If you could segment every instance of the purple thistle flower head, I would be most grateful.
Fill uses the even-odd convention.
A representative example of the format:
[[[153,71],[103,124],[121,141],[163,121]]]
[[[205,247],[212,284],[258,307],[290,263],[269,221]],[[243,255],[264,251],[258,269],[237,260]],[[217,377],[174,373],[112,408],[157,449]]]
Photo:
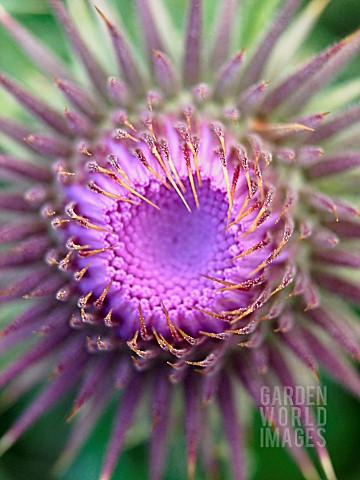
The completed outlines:
[[[359,331],[343,299],[359,304],[360,288],[355,271],[360,266],[360,255],[355,244],[360,234],[357,188],[360,162],[359,140],[349,129],[360,120],[360,105],[353,105],[331,115],[305,107],[320,91],[360,48],[360,32],[335,43],[289,71],[290,64],[310,25],[314,23],[325,3],[314,0],[305,14],[296,15],[300,0],[285,0],[250,52],[232,51],[231,32],[240,13],[237,0],[220,1],[211,44],[203,34],[203,1],[190,0],[183,44],[169,38],[168,31],[177,36],[162,1],[138,0],[135,5],[144,40],[140,63],[115,13],[96,6],[92,15],[103,22],[111,44],[103,64],[61,0],[48,0],[85,76],[64,64],[5,11],[0,9],[0,22],[62,93],[66,108],[62,114],[36,93],[31,93],[16,80],[1,73],[0,83],[34,119],[34,124],[15,120],[6,115],[0,116],[0,131],[28,152],[23,155],[1,149],[0,168],[6,181],[1,193],[0,303],[5,306],[20,303],[19,311],[0,334],[1,355],[39,334],[36,341],[0,370],[0,385],[15,399],[50,374],[51,379],[0,441],[0,452],[5,452],[40,416],[77,383],[79,387],[68,419],[77,423],[58,463],[63,466],[75,456],[117,387],[123,391],[99,479],[110,480],[140,400],[149,401],[152,427],[148,478],[161,480],[171,422],[175,383],[181,387],[184,401],[181,413],[185,429],[189,480],[194,478],[199,448],[211,430],[208,409],[220,411],[234,480],[247,479],[243,425],[238,413],[238,384],[259,408],[263,408],[262,388],[277,385],[295,388],[309,369],[317,378],[320,365],[359,397],[360,380],[346,355],[359,359]],[[320,478],[305,450],[290,442],[290,451],[306,479]],[[321,438],[315,438],[315,449],[327,479],[336,477]],[[278,429],[278,409],[270,420],[280,435],[295,435],[290,424]],[[314,427],[315,420],[305,415],[296,399],[304,427]],[[211,448],[206,454],[205,469],[217,463]],[[263,79],[272,71],[271,83]]]

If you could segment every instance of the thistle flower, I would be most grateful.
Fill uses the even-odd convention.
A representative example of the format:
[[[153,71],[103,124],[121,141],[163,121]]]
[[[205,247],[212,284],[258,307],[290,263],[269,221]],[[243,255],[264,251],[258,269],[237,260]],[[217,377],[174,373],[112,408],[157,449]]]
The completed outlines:
[[[172,416],[180,414],[185,431],[189,479],[193,479],[200,447],[204,448],[203,464],[211,472],[215,453],[205,440],[211,436],[210,412],[214,409],[220,412],[234,480],[246,479],[243,422],[238,413],[238,386],[247,392],[257,407],[262,408],[261,386],[294,386],[307,379],[307,370],[318,376],[319,365],[359,397],[360,380],[347,355],[359,360],[359,329],[344,299],[359,304],[360,289],[356,272],[360,264],[360,254],[355,243],[360,234],[356,196],[360,159],[358,132],[350,128],[360,120],[360,105],[343,106],[332,116],[317,108],[325,91],[328,111],[333,108],[336,90],[324,90],[327,84],[360,48],[360,35],[358,31],[300,63],[296,52],[327,2],[314,0],[299,14],[300,0],[284,0],[249,50],[233,50],[232,35],[236,21],[243,18],[236,0],[220,1],[210,38],[203,34],[203,1],[190,0],[183,42],[178,41],[179,32],[172,26],[166,2],[139,0],[135,3],[143,42],[139,61],[116,14],[100,0],[87,21],[101,20],[109,44],[104,62],[97,57],[92,38],[82,36],[81,28],[60,0],[48,0],[76,59],[74,68],[62,62],[4,10],[0,10],[0,22],[63,95],[66,107],[63,114],[42,98],[40,86],[34,94],[15,79],[1,73],[0,83],[32,118],[21,122],[2,113],[0,130],[9,140],[0,155],[0,168],[5,180],[0,195],[1,218],[1,304],[22,306],[1,332],[0,347],[2,355],[21,344],[25,346],[0,372],[0,384],[13,400],[35,385],[42,384],[40,392],[0,441],[0,452],[4,452],[46,411],[77,384],[77,392],[69,417],[75,425],[59,463],[68,463],[76,454],[117,388],[122,392],[99,479],[110,480],[140,400],[148,402],[152,423],[148,478],[161,479]],[[289,449],[306,479],[320,478],[305,450],[293,444]],[[316,452],[327,479],[336,478],[324,444],[315,441]],[[278,411],[271,420],[281,437],[285,430],[293,436],[292,426],[278,428]],[[298,405],[304,427],[315,424]],[[179,388],[183,398],[181,410],[172,399]]]

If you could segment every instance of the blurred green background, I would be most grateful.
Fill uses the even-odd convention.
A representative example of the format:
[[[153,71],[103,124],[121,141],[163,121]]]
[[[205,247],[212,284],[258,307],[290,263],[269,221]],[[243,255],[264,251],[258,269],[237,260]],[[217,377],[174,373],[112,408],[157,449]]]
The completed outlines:
[[[0,460],[0,480],[49,480],[51,467],[63,443],[69,428],[64,421],[69,408],[70,398],[66,398],[52,411],[48,413],[5,455]],[[326,436],[328,448],[339,480],[360,480],[360,407],[359,402],[327,378],[323,377],[324,383],[328,388],[328,398]],[[286,452],[280,448],[260,448],[260,416],[254,412],[253,429],[248,432],[248,453],[254,480],[301,480],[301,476]],[[318,48],[347,34],[360,27],[360,0],[332,0],[314,31],[309,39],[309,45]],[[67,49],[59,37],[58,28],[55,24],[45,0],[0,0],[0,4],[10,11],[25,25],[33,31],[62,56],[67,58]],[[91,436],[74,464],[60,480],[95,480],[100,468],[101,459],[108,436],[114,405],[112,404]],[[114,478],[123,480],[132,479],[146,480],[147,442],[143,437],[140,429],[138,440],[128,447],[122,456]],[[21,76],[31,83],[32,65],[3,30],[0,30],[0,67],[17,77]],[[173,439],[167,463],[165,480],[186,480],[184,446],[181,439]],[[6,411],[0,411],[0,433],[4,432],[21,411],[28,399],[26,399]],[[109,0],[110,4],[121,4],[121,10],[130,31],[136,32],[136,25],[133,13],[132,0]],[[177,10],[184,11],[184,0],[171,0],[172,10],[175,22],[183,22],[176,14]],[[358,58],[346,71],[345,76],[360,75],[360,64]],[[263,4],[265,0],[253,0],[253,4]],[[224,471],[222,478],[228,480],[226,465]],[[205,3],[210,6],[216,0],[209,0]],[[203,478],[200,472],[197,479]],[[183,449],[178,455],[178,448]]]

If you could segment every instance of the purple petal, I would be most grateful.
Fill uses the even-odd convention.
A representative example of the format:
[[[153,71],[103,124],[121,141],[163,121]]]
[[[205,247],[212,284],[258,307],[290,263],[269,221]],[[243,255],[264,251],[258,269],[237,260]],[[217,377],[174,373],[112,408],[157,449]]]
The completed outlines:
[[[111,379],[102,378],[103,388],[99,389],[95,392],[94,397],[89,402],[89,406],[84,415],[78,417],[74,423],[74,428],[72,429],[66,444],[57,461],[54,467],[53,473],[57,476],[61,475],[71,463],[81,448],[99,419],[104,412],[112,394],[113,385]]]
[[[210,57],[209,62],[210,69],[217,71],[226,60],[229,54],[232,29],[233,29],[238,5],[238,0],[224,0],[219,3],[220,7],[216,15],[214,30],[215,31],[213,47]]]
[[[93,128],[89,121],[80,113],[66,109],[65,110],[64,115],[69,129],[74,135],[83,138],[90,138],[93,136],[94,132]]]
[[[337,114],[333,115],[322,125],[313,133],[311,137],[311,141],[316,142],[322,141],[341,131],[356,122],[360,120],[360,105],[358,104],[350,107],[344,111]]]
[[[347,221],[342,221],[338,222],[328,223],[328,227],[336,233],[344,237],[349,238],[359,238],[360,236],[360,223],[358,223]]]
[[[167,435],[169,427],[171,407],[171,399],[172,387],[164,371],[164,374],[159,376],[154,383],[153,402],[153,429],[151,437],[149,460],[149,476],[150,480],[161,480],[163,477],[167,445]]]
[[[0,154],[0,171],[5,171],[18,178],[24,180],[28,179],[46,183],[49,182],[52,176],[50,170],[46,167],[41,165],[35,160],[23,160],[10,156],[11,155]]]
[[[13,267],[19,265],[26,265],[27,263],[31,263],[44,257],[46,250],[50,245],[50,239],[46,236],[40,235],[31,237],[9,250],[0,252],[0,267]]]
[[[355,332],[340,318],[336,317],[325,307],[322,307],[308,312],[308,314],[312,320],[322,327],[325,331],[333,337],[335,341],[351,354],[355,359],[360,360],[360,347],[358,341],[355,340],[357,336]]]
[[[22,106],[27,108],[29,111],[54,130],[66,136],[69,135],[69,131],[63,118],[60,114],[51,108],[47,104],[28,92],[13,80],[3,74],[0,74],[0,84],[11,94],[17,99]]]
[[[336,53],[326,65],[315,75],[309,80],[305,82],[303,86],[299,88],[295,96],[291,99],[287,108],[287,111],[295,112],[303,108],[310,99],[334,77],[348,62],[351,58],[360,49],[360,31],[357,31],[344,39],[346,43],[342,49]]]
[[[93,83],[99,92],[106,98],[107,93],[106,88],[106,75],[99,63],[94,57],[82,39],[74,23],[60,0],[49,0],[50,4],[51,4],[58,19],[59,25],[61,25],[71,43],[73,48],[81,59]]]
[[[224,426],[225,432],[230,450],[230,459],[232,467],[232,471],[234,480],[245,480],[244,461],[244,454],[243,431],[239,423],[238,414],[234,397],[234,393],[228,376],[224,376],[219,386],[219,392],[218,396],[221,415]]]
[[[323,438],[319,435],[319,431],[317,425],[314,414],[304,402],[297,401],[295,391],[296,393],[297,384],[286,364],[286,359],[277,351],[275,352],[272,348],[271,362],[272,360],[273,367],[284,387],[291,387],[290,393],[290,397],[292,401],[292,406],[298,409],[303,427],[310,432],[311,437],[308,439],[313,443],[319,458],[328,478],[335,479],[335,474],[328,453],[324,444]]]
[[[186,439],[188,463],[188,476],[189,480],[194,480],[197,455],[199,446],[201,427],[202,412],[201,411],[201,400],[198,387],[196,380],[192,374],[186,379],[185,388],[185,417]]]
[[[43,389],[42,391],[19,418],[16,422],[5,434],[0,441],[0,453],[2,453],[8,449],[42,414],[61,399],[65,392],[67,392],[81,374],[84,361],[84,359],[78,359],[78,361],[73,363],[70,367]]]
[[[338,52],[346,45],[346,42],[343,40],[329,47],[299,68],[289,75],[272,91],[269,94],[262,105],[261,110],[265,115],[277,108],[281,103],[286,102],[289,97],[302,85],[304,81],[308,81],[314,75],[318,73],[321,68]]]
[[[300,361],[316,374],[318,367],[317,363],[315,359],[304,340],[301,329],[299,328],[292,328],[290,332],[284,333],[280,333],[281,339],[284,343],[300,360]]]
[[[360,397],[360,378],[355,368],[342,356],[340,352],[328,345],[326,347],[309,329],[303,329],[306,340],[313,353],[319,361],[333,377],[335,377],[340,383],[346,387],[357,396]]]
[[[108,18],[96,7],[95,7],[98,12],[105,23],[111,37],[114,49],[120,70],[121,70],[123,75],[126,80],[128,85],[131,85],[132,89],[135,93],[140,93],[144,91],[143,80],[138,69],[136,61],[130,48],[126,42],[122,33],[119,28],[112,24]]]
[[[49,75],[56,75],[68,77],[70,76],[69,69],[55,56],[54,52],[49,50],[45,45],[37,39],[27,30],[22,26],[7,12],[0,6],[0,21],[18,43],[24,51],[26,51],[31,59],[36,63],[37,63],[42,70]]]
[[[243,89],[258,81],[262,73],[267,60],[275,44],[287,26],[290,22],[300,3],[300,0],[287,0],[285,4],[279,10],[269,28],[264,35],[262,39],[257,47],[244,76],[242,83]]]
[[[345,298],[354,303],[360,304],[360,286],[345,279],[332,274],[318,271],[320,272],[314,272],[314,277],[320,286],[340,296]]]
[[[32,132],[21,123],[2,117],[0,117],[0,131],[16,141],[22,144],[25,137],[29,136]]]
[[[0,210],[5,210],[19,212],[24,212],[32,210],[32,208],[29,204],[24,198],[23,194],[20,194],[14,191],[2,190],[0,193]]]
[[[85,115],[89,117],[93,120],[98,121],[102,117],[101,108],[98,103],[89,93],[84,91],[82,88],[66,79],[55,77],[54,81],[56,85],[63,93],[66,99],[76,108]]]
[[[85,402],[87,402],[94,396],[96,391],[100,386],[105,378],[109,372],[109,367],[111,364],[113,359],[110,353],[103,358],[99,357],[89,366],[88,372],[86,377],[83,381],[79,392],[74,400],[72,409],[68,417],[68,421],[75,415]]]
[[[185,51],[183,76],[186,85],[194,85],[200,81],[201,65],[201,53],[202,31],[202,0],[191,0],[189,5],[188,18],[186,32],[186,38]]]
[[[234,56],[221,67],[215,81],[215,87],[214,91],[216,96],[223,98],[229,94],[236,81],[238,77],[244,54],[244,50],[240,50],[242,51],[237,52]]]
[[[136,9],[140,22],[141,29],[143,33],[145,42],[144,43],[145,49],[147,50],[149,59],[153,59],[153,49],[158,50],[165,51],[165,48],[160,38],[159,32],[155,22],[152,10],[149,5],[149,0],[136,0]]]
[[[24,239],[30,235],[42,232],[46,229],[45,225],[40,221],[27,222],[23,221],[19,221],[17,222],[8,222],[4,224],[0,224],[0,243],[6,243],[13,242]]]
[[[59,327],[58,331],[46,337],[43,341],[38,343],[32,348],[25,353],[3,370],[0,375],[0,385],[4,386],[31,365],[47,357],[49,353],[55,353],[57,349],[64,341],[69,333],[69,327],[62,321],[63,328]],[[53,318],[60,319],[64,319],[64,311],[53,313]]]
[[[269,84],[269,82],[265,81],[260,81],[260,82],[250,86],[241,93],[237,102],[238,107],[242,113],[247,113],[251,111],[259,104],[262,99]]]
[[[71,145],[61,139],[52,136],[39,133],[35,133],[26,136],[22,139],[29,148],[43,156],[48,157],[48,156],[55,157],[68,157],[71,153]]]
[[[308,175],[315,178],[330,175],[347,171],[357,167],[360,165],[360,152],[346,152],[330,154],[322,158],[321,161],[307,170]]]
[[[178,89],[178,80],[173,66],[168,58],[165,54],[158,50],[153,50],[153,60],[155,73],[158,85],[163,89],[166,94],[171,95],[175,94]]]
[[[143,382],[136,376],[126,388],[120,402],[116,418],[114,422],[111,438],[108,445],[103,465],[99,478],[99,480],[110,480],[117,463],[121,451],[125,436],[131,424],[140,396]]]
[[[360,253],[355,251],[351,251],[338,249],[334,249],[330,250],[317,251],[314,255],[314,259],[321,262],[326,264],[327,266],[332,265],[345,266],[350,267],[356,269],[360,269]]]

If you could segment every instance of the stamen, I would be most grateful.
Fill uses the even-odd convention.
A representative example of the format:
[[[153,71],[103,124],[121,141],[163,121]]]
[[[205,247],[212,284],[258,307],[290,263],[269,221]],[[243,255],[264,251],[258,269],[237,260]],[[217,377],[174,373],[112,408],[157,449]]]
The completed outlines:
[[[226,314],[222,313],[216,313],[209,310],[203,309],[199,307],[194,306],[193,309],[209,315],[213,317],[227,322],[229,321],[229,316],[227,311]]]
[[[138,307],[139,312],[140,330],[141,336],[144,340],[148,340],[150,337],[150,336],[147,330],[145,322],[141,305],[140,301]]]
[[[247,235],[251,233],[258,227],[258,223],[259,221],[262,217],[264,213],[269,211],[269,206],[271,205],[275,191],[274,187],[270,187],[263,204],[256,217],[250,226],[241,236],[242,237]]]
[[[294,270],[295,270],[293,265],[289,265],[286,270],[285,272],[282,280],[278,287],[271,292],[270,296],[274,295],[288,286],[294,279]]]
[[[138,143],[141,141],[135,137],[124,130],[118,129],[117,128],[113,134],[113,139],[116,140],[121,140],[126,139],[131,140],[136,143]]]
[[[199,83],[193,90],[193,96],[195,101],[200,101],[198,100],[204,101],[209,96],[210,92],[209,86],[204,83]]]
[[[253,275],[263,268],[270,264],[279,254],[282,249],[288,241],[293,233],[294,225],[288,221],[285,225],[283,237],[278,247],[271,253],[267,259],[263,261],[260,265],[249,274],[249,277]]]
[[[76,281],[80,281],[83,277],[87,271],[90,265],[89,263],[88,265],[81,269],[81,270],[74,273],[74,277]]]
[[[127,342],[128,347],[133,351],[141,358],[149,358],[152,354],[152,352],[148,351],[140,350],[136,345],[139,333],[139,331],[137,330],[134,335],[133,339],[132,340]]]
[[[228,281],[223,280],[218,278],[203,274],[201,274],[199,275],[210,280],[220,283],[224,285],[233,285],[233,283]]]
[[[79,256],[84,258],[88,257],[111,250],[115,247],[111,246],[110,247],[100,248],[101,249],[84,250],[80,250],[79,252]]]
[[[193,155],[196,174],[199,185],[201,188],[202,182],[199,168],[199,164],[198,153],[196,146],[193,143],[191,139],[190,135],[185,126],[181,124],[179,124],[176,128],[176,129],[180,136],[185,142],[188,148],[189,148]],[[190,157],[189,155],[189,159],[190,161]]]
[[[269,244],[271,240],[271,235],[267,234],[264,240],[259,241],[258,243],[252,246],[240,254],[230,259],[230,261],[234,261],[244,257],[262,248],[263,248]]]
[[[102,231],[110,233],[112,233],[112,231],[107,228],[98,226],[94,224],[88,219],[75,213],[74,209],[76,205],[77,204],[73,204],[68,206],[67,205],[66,211],[70,218],[75,220],[82,226],[86,228],[90,228],[95,230]]]
[[[87,305],[89,300],[92,295],[93,292],[91,291],[84,295],[84,296],[79,298],[78,302],[78,306],[81,308],[85,308]]]
[[[191,105],[186,105],[183,110],[183,113],[186,119],[188,130],[191,131],[191,118],[194,112],[194,107]]]
[[[126,189],[134,195],[138,197],[152,206],[158,210],[160,210],[160,208],[144,196],[139,193],[133,188],[119,178],[117,174],[113,171],[102,167],[97,164],[91,164],[90,168],[95,169],[94,171],[98,171],[98,172],[106,174],[108,176],[114,181]],[[134,150],[141,162],[142,161],[142,157],[146,160],[141,150],[139,149]],[[163,181],[160,177],[160,179],[163,184]],[[136,151],[138,150],[141,152],[139,153]],[[141,158],[139,158],[140,154]]]
[[[252,186],[249,172],[249,168],[248,159],[246,153],[244,149],[240,147],[238,147],[234,148],[234,150],[237,155],[241,165],[244,171],[247,184],[249,192],[249,197],[252,198],[254,192]]]
[[[278,218],[276,219],[275,224],[277,224],[280,220],[289,210],[294,204],[297,198],[297,195],[295,190],[289,187],[286,196],[284,205],[280,214]]]
[[[239,110],[233,107],[227,108],[224,112],[227,117],[228,118],[232,121],[234,126],[236,126],[237,122],[239,119],[241,115]]]
[[[67,242],[67,248],[74,250],[82,250],[90,248],[90,245],[79,245],[74,242],[73,239],[70,238]]]
[[[162,99],[163,100],[161,95],[159,92],[155,91],[149,91],[147,95],[147,102],[149,110],[151,113],[153,110],[154,106],[156,106],[161,103]]]
[[[98,298],[94,303],[95,307],[99,308],[102,307],[103,304],[105,300],[106,296],[110,289],[113,282],[113,280],[110,280],[108,284],[106,286],[103,291]]]
[[[57,173],[58,178],[60,181],[64,181],[66,178],[67,177],[71,177],[75,176],[75,173],[73,172],[66,171],[63,164],[59,163],[56,165],[55,166],[55,170]]]
[[[229,224],[232,207],[232,199],[230,189],[229,177],[227,168],[226,155],[226,148],[224,136],[224,130],[220,124],[213,124],[212,127],[215,134],[219,140],[221,145],[221,149],[216,153],[218,153],[222,168],[227,192],[229,203],[227,218],[228,218],[227,223]]]
[[[146,158],[143,152],[140,148],[135,148],[135,153],[137,157],[146,169],[150,171],[166,188],[170,189],[169,185],[166,182],[154,169],[150,164]]]
[[[226,228],[228,229],[234,225],[247,216],[255,210],[257,210],[260,206],[261,205],[260,201],[258,201],[245,210],[244,210],[250,201],[251,200],[249,196],[249,194],[245,199],[236,219]],[[239,237],[243,236],[241,234]]]
[[[189,351],[188,348],[179,349],[174,347],[174,346],[169,343],[162,334],[159,334],[159,338],[160,337],[162,342],[163,342],[164,347],[166,347],[170,353],[179,358],[181,358]]]
[[[222,340],[228,339],[229,335],[228,333],[221,333],[215,334],[217,333],[203,331],[199,331],[200,334],[205,336],[208,337],[217,339]]]
[[[266,284],[264,288],[260,293],[254,302],[247,307],[225,312],[224,313],[232,315],[240,314],[233,319],[229,322],[232,324],[236,323],[253,312],[260,309],[268,300],[270,297],[270,287]],[[253,330],[249,330],[253,324],[257,323],[258,319],[257,321],[251,320],[249,324],[244,327],[240,329],[243,334],[246,330],[248,334]]]
[[[234,171],[232,180],[230,192],[231,208],[232,209],[234,198],[236,190],[237,184],[240,174],[240,165],[237,165]]]
[[[261,275],[255,279],[247,280],[238,284],[233,284],[227,287],[226,287],[219,289],[219,292],[224,291],[237,290],[241,290],[248,291],[255,286],[260,285],[266,280],[265,275]]]
[[[173,162],[167,142],[163,139],[160,140],[160,145],[163,153],[168,163],[172,172],[175,177],[176,181],[180,187],[183,192],[185,193],[186,191],[185,187],[179,175]]]
[[[204,360],[200,361],[184,361],[189,365],[198,366],[206,368],[207,367],[212,366],[217,358],[214,353],[210,353]]]
[[[123,169],[119,163],[118,158],[116,155],[110,154],[108,158],[108,161],[110,165],[114,167],[121,176],[130,184],[131,182],[131,180]]]
[[[337,209],[335,205],[334,204],[333,208],[332,208],[336,223],[337,222],[339,222],[339,217]]]
[[[227,224],[228,227],[230,221],[232,206],[232,199],[230,187],[229,177],[227,168],[227,164],[225,154],[225,150],[221,149],[217,151],[217,152],[221,164],[227,192],[228,200]]]
[[[189,148],[186,143],[183,148],[183,152],[188,174],[189,179],[192,191],[196,205],[197,208],[201,208],[200,207],[199,201],[196,189],[192,172],[191,167],[189,149]]]
[[[107,327],[112,327],[114,326],[114,322],[112,321],[112,317],[113,309],[110,309],[110,310],[104,318],[104,322]]]
[[[89,150],[87,146],[84,144],[82,144],[81,147],[80,152],[85,155],[91,157],[92,155],[92,154]]]
[[[260,194],[261,201],[262,200],[264,200],[264,190],[263,186],[262,173],[258,163],[259,161],[259,157],[255,157],[254,168],[255,179],[256,179],[259,188]]]
[[[64,225],[69,223],[70,221],[70,219],[59,218],[55,218],[51,223],[52,227],[56,229],[59,228],[63,227]]]
[[[170,330],[171,336],[172,334],[173,339],[178,341],[181,339],[176,329],[171,320],[168,312],[163,302],[161,302],[161,305],[163,310],[166,317],[167,322]]]
[[[65,269],[69,263],[70,261],[71,255],[73,254],[73,250],[70,250],[64,258],[58,262],[58,265],[63,269]]]
[[[198,344],[199,343],[199,339],[196,339],[188,334],[178,327],[178,331],[181,335],[189,344],[194,345]]]
[[[160,347],[164,350],[168,350],[168,349],[165,342],[164,341],[160,336],[156,330],[155,327],[152,327],[152,331],[154,336]]]
[[[213,130],[215,134],[218,138],[221,144],[222,149],[224,152],[224,156],[226,153],[226,149],[224,135],[224,131],[223,126],[218,123],[216,123],[211,125]]]
[[[311,236],[313,232],[313,228],[311,224],[307,221],[300,223],[300,235],[296,242],[298,242]]]
[[[259,119],[255,119],[250,127],[256,132],[263,133],[267,133],[272,135],[272,137],[277,137],[305,131],[314,132],[314,129],[305,125],[298,123],[268,123]]]
[[[173,179],[158,151],[156,145],[154,141],[148,139],[147,141],[148,145],[164,172],[167,178],[184,204],[188,211],[191,212],[191,210],[186,200]],[[154,138],[155,138],[154,132],[153,134]]]
[[[99,193],[107,197],[126,202],[136,205],[140,204],[129,198],[123,197],[107,191],[98,186],[95,182],[91,181],[88,185],[89,188],[93,191],[97,193]]]
[[[151,137],[149,134],[145,133],[143,136],[143,138],[148,147],[152,153],[155,157],[162,170],[163,170],[166,175],[167,173],[167,169],[165,164],[157,149],[156,144],[157,139],[156,138],[153,128],[152,124],[151,122],[147,124],[147,125],[151,133]]]

